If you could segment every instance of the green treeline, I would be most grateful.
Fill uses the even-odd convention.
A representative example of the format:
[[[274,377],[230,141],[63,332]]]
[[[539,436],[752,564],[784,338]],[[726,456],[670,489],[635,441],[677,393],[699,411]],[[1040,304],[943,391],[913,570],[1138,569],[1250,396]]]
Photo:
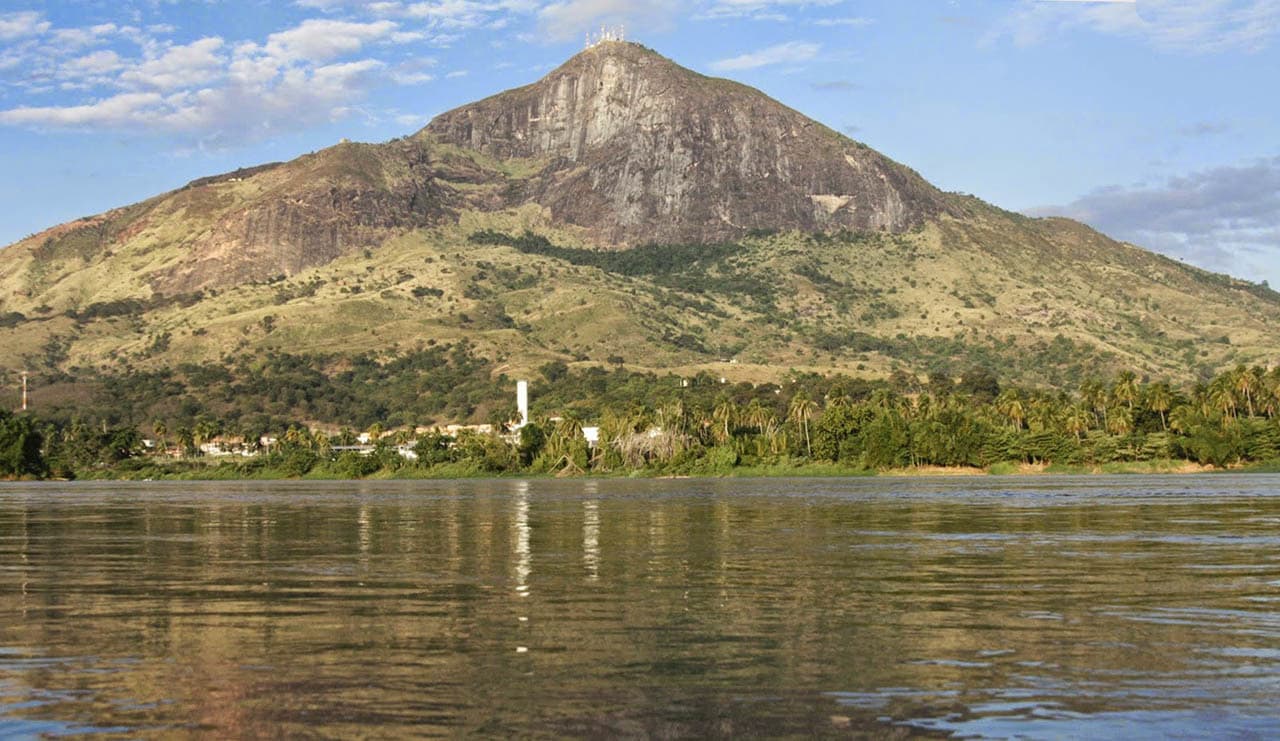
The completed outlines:
[[[985,368],[970,369],[958,381],[937,372],[924,382],[902,372],[883,382],[837,376],[795,375],[782,384],[724,384],[706,374],[691,378],[547,363],[534,380],[534,421],[516,434],[413,432],[414,428],[455,421],[487,421],[500,431],[514,418],[513,383],[462,345],[416,351],[380,361],[282,356],[231,368],[190,367],[140,384],[135,376],[102,379],[91,408],[101,415],[46,418],[0,416],[0,477],[78,476],[315,477],[626,474],[711,475],[782,472],[856,472],[924,466],[987,468],[1024,463],[1072,467],[1178,460],[1221,467],[1280,460],[1280,371],[1241,366],[1188,389],[1142,380],[1129,371],[1107,381],[1087,380],[1074,390],[1050,391],[1004,386]],[[240,444],[255,457],[226,459],[215,467],[200,458],[199,445],[217,439]],[[143,435],[184,451],[182,461],[143,454]],[[372,451],[340,450],[356,442],[356,430],[367,430],[377,443]],[[599,426],[599,444],[590,448],[582,434],[584,425]],[[412,448],[416,461],[400,454]]]

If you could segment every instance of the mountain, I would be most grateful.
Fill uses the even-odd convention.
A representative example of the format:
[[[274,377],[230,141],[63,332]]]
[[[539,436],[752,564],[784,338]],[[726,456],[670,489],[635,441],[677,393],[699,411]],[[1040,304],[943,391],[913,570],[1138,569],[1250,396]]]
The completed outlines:
[[[706,242],[736,238],[753,229],[792,229],[810,231],[886,229],[897,233],[954,211],[947,198],[912,171],[745,86],[693,73],[638,45],[607,41],[577,56],[535,84],[507,92],[439,116],[424,130],[432,139],[502,160],[538,163],[539,172],[511,194],[515,200],[543,204],[559,220],[588,228],[596,239],[615,244]]]
[[[1262,287],[1192,268],[1064,220],[1025,218],[966,196],[941,192],[911,170],[743,85],[696,74],[639,45],[608,41],[577,55],[539,81],[443,114],[413,135],[382,144],[343,143],[296,159],[207,178],[143,202],[53,228],[0,251],[0,376],[24,367],[46,375],[73,369],[121,370],[222,362],[266,352],[380,355],[465,339],[505,371],[524,373],[552,359],[582,364],[624,361],[633,367],[774,381],[791,369],[884,376],[895,370],[957,374],[976,364],[1033,384],[1075,384],[1084,375],[1127,369],[1184,381],[1236,363],[1270,363],[1280,354],[1280,296]]]

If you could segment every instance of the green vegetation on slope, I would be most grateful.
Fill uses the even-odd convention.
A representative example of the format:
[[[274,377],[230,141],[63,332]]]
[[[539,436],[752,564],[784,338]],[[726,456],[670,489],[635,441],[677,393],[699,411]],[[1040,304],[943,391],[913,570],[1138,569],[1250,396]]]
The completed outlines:
[[[1181,381],[1203,380],[1228,367],[1271,362],[1280,352],[1280,307],[1259,287],[1198,271],[1114,242],[1075,225],[1007,218],[979,210],[967,221],[950,221],[910,234],[757,234],[734,243],[707,245],[649,245],[621,251],[596,250],[575,231],[546,227],[543,214],[528,211],[468,215],[460,226],[411,232],[321,266],[217,289],[173,294],[124,290],[106,276],[88,282],[112,286],[112,292],[51,304],[0,298],[0,341],[17,351],[0,359],[10,372],[25,368],[41,374],[150,371],[187,362],[238,363],[237,357],[274,353],[387,357],[433,341],[447,345],[466,339],[495,366],[523,374],[550,360],[599,365],[620,358],[632,368],[692,375],[704,370],[736,380],[777,381],[791,369],[885,379],[895,371],[956,374],[976,364],[999,368],[1003,377],[1031,386],[1058,387],[1084,375],[1134,371]]]
[[[39,476],[49,470],[60,476],[444,476],[511,474],[654,473],[676,475],[821,471],[869,471],[934,466],[1014,471],[1017,464],[1037,464],[1057,470],[1164,470],[1176,459],[1216,467],[1273,461],[1280,456],[1280,370],[1240,367],[1191,388],[1144,382],[1126,371],[1107,383],[1088,379],[1076,389],[1050,392],[1003,385],[989,371],[975,367],[958,380],[936,374],[924,384],[905,374],[880,382],[802,374],[779,384],[721,383],[708,375],[686,378],[595,368],[576,370],[554,361],[541,368],[533,421],[512,441],[497,434],[515,417],[506,382],[484,389],[489,369],[461,346],[365,365],[323,380],[312,366],[318,359],[276,357],[262,368],[238,368],[241,377],[214,369],[187,368],[184,376],[159,379],[132,398],[124,379],[101,379],[101,394],[89,407],[53,409],[41,424],[27,416],[0,418],[0,476]],[[352,416],[321,426],[275,418],[236,399],[246,382],[265,384],[263,398],[302,405],[316,413],[343,414],[333,403],[371,394],[369,434],[378,443],[370,456],[334,447],[356,442]],[[412,417],[424,410],[449,408],[456,404],[493,425],[493,434],[467,430],[451,436]],[[211,469],[195,464],[201,443],[217,440],[257,452],[270,437],[276,441],[257,457]],[[143,430],[165,447],[175,442],[189,461],[178,465],[140,456]],[[589,448],[582,432],[587,422],[599,425],[600,445]],[[395,446],[412,446],[418,460],[410,463]],[[393,410],[375,406],[392,397],[406,402]]]

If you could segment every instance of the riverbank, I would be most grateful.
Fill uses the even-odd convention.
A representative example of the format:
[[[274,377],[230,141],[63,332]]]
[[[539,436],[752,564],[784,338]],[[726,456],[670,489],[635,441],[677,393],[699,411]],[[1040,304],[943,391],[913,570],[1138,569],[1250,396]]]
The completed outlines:
[[[1216,467],[1183,460],[1162,460],[1091,465],[998,463],[986,468],[926,466],[871,470],[830,463],[792,462],[741,465],[725,468],[688,466],[677,469],[645,469],[604,472],[595,471],[575,477],[606,479],[629,478],[835,478],[881,476],[904,477],[951,477],[1064,475],[1077,476],[1102,475],[1171,475],[1229,473],[1280,473],[1280,460],[1223,467]],[[159,480],[182,481],[273,480],[302,480],[329,481],[358,479],[373,480],[522,479],[567,478],[563,474],[524,471],[494,472],[463,463],[449,463],[428,467],[408,465],[393,469],[380,468],[360,478],[321,464],[302,475],[295,475],[283,469],[228,461],[187,460],[161,461],[136,459],[125,466],[77,472],[76,478],[84,480]]]

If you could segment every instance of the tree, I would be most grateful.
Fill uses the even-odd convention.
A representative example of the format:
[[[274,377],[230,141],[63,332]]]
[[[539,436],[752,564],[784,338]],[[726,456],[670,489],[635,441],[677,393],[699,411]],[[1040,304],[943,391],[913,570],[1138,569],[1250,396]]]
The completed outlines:
[[[546,442],[543,457],[548,470],[554,470],[562,475],[583,473],[588,465],[588,445],[584,435],[581,422],[573,417],[567,417],[556,423]]]
[[[167,448],[165,437],[168,431],[167,425],[161,420],[156,419],[152,425],[153,431],[156,436],[159,450],[163,453]]]
[[[1118,403],[1124,404],[1131,413],[1139,394],[1139,389],[1135,374],[1127,369],[1119,375],[1112,389],[1112,398]]]
[[[1001,390],[997,377],[989,368],[978,366],[966,371],[957,387],[959,391],[973,396],[977,400],[989,402],[997,397]]]
[[[1254,417],[1254,395],[1262,385],[1262,370],[1256,367],[1250,368],[1240,364],[1231,374],[1234,390],[1245,397],[1248,416]]]
[[[538,369],[542,376],[546,379],[548,383],[554,383],[568,376],[569,368],[565,362],[558,360],[554,360],[543,365]]]
[[[1108,424],[1108,431],[1117,436],[1123,436],[1129,434],[1133,429],[1133,413],[1129,408],[1123,407],[1116,407],[1110,414]]]
[[[1275,367],[1263,377],[1261,393],[1260,411],[1269,418],[1273,418],[1280,414],[1280,367]]]
[[[1026,417],[1026,408],[1020,393],[1017,389],[1005,389],[995,401],[996,412],[1008,419],[1015,430],[1022,430],[1022,424]]]
[[[540,455],[546,443],[546,435],[541,424],[531,422],[520,429],[520,438],[517,448],[521,466],[527,467]]]
[[[1063,415],[1063,424],[1066,431],[1074,435],[1078,441],[1082,439],[1084,433],[1090,429],[1092,416],[1084,404],[1072,404]]]
[[[928,386],[931,392],[940,398],[945,396],[953,391],[954,387],[954,381],[949,374],[940,370],[933,370],[928,373]]]
[[[714,408],[712,413],[713,429],[713,436],[718,444],[723,444],[731,440],[738,416],[738,410],[732,399],[727,396],[722,396]]]
[[[503,434],[509,431],[512,422],[519,419],[519,413],[515,405],[508,404],[494,408],[489,414],[487,422],[495,433]]]
[[[743,413],[742,420],[745,425],[753,430],[758,435],[762,433],[767,423],[772,418],[773,413],[762,404],[759,398],[753,398],[748,404]]]
[[[812,447],[809,430],[811,421],[817,410],[817,405],[810,399],[805,391],[801,390],[793,396],[788,408],[788,419],[800,429],[803,433],[808,457],[812,458]]]
[[[1171,409],[1174,398],[1172,389],[1167,382],[1158,382],[1148,387],[1146,403],[1149,408],[1159,414],[1161,420],[1162,430],[1168,431],[1166,414]]]
[[[1031,429],[1041,432],[1049,431],[1055,429],[1059,420],[1060,412],[1058,405],[1052,398],[1044,395],[1038,395],[1030,401],[1030,407],[1028,413],[1028,424]]]
[[[177,429],[176,433],[180,447],[182,448],[182,455],[189,457],[195,455],[198,451],[195,441],[195,436],[192,430],[186,426],[182,426]]]
[[[42,434],[38,431],[34,419],[25,415],[11,415],[0,410],[0,477],[21,476],[42,477],[47,474],[47,467],[41,452],[44,441]]]
[[[1225,375],[1215,378],[1210,384],[1206,398],[1210,407],[1224,414],[1227,419],[1232,419],[1236,417],[1238,407],[1235,387],[1232,377]]]
[[[193,446],[197,448],[221,434],[221,425],[215,420],[209,417],[203,416],[197,420],[191,431],[193,438]]]
[[[1106,425],[1106,391],[1101,381],[1097,379],[1088,379],[1080,385],[1080,393],[1082,398],[1089,406],[1095,416],[1095,423],[1101,425],[1104,429]]]
[[[689,416],[683,400],[675,400],[658,409],[657,416],[657,425],[665,431],[681,434],[689,430]]]
[[[317,431],[312,435],[313,445],[318,456],[328,458],[332,453],[332,445],[327,434],[321,431]]]

